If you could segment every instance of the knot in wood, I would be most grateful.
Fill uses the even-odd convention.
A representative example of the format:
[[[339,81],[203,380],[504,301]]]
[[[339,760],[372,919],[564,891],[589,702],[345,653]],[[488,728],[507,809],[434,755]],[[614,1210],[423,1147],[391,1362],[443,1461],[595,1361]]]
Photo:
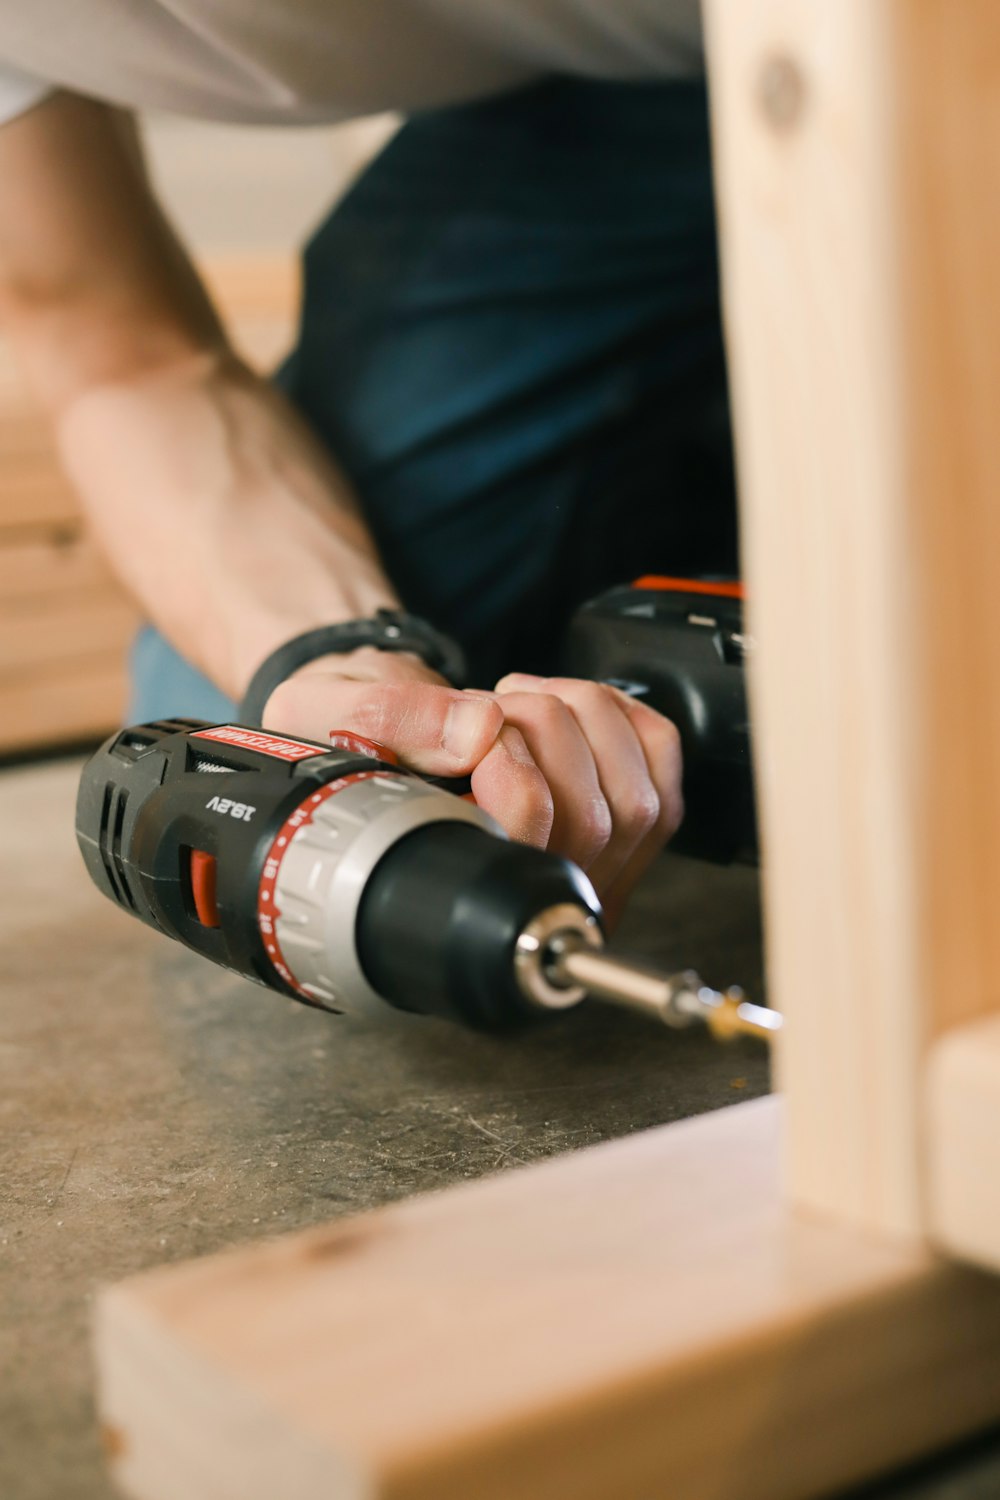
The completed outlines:
[[[759,72],[756,90],[757,100],[767,123],[777,131],[788,131],[798,124],[804,111],[807,92],[806,80],[802,69],[795,59],[785,54],[772,54],[764,60]]]

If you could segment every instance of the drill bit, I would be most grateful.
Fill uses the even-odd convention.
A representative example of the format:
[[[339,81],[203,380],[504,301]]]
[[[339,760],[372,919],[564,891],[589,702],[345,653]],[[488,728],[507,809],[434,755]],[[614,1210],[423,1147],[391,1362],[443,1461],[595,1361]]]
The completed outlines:
[[[690,970],[669,976],[601,950],[562,938],[551,943],[545,958],[548,975],[555,985],[579,987],[592,996],[659,1020],[672,1028],[683,1028],[702,1022],[717,1039],[729,1040],[738,1035],[749,1035],[768,1041],[781,1029],[782,1019],[778,1013],[747,1001],[742,991],[734,987],[722,994],[704,984],[696,973]]]

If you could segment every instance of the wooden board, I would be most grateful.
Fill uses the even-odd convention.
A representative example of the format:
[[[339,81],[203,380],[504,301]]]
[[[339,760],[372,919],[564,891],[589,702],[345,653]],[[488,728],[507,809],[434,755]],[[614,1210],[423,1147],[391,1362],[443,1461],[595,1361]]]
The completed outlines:
[[[68,524],[79,520],[79,505],[69,485],[59,470],[54,456],[48,453],[29,458],[22,462],[10,459],[0,451],[0,528],[21,528],[29,526],[55,526]]]
[[[356,1219],[189,1265],[155,1271],[102,1294],[97,1323],[102,1413],[115,1477],[140,1500],[275,1500],[559,1500],[803,1500],[946,1441],[1000,1414],[1000,1283],[970,1270],[951,1269],[926,1254],[788,1213],[779,1185],[780,1103],[772,1098]]]
[[[1000,1006],[1000,922],[996,919],[994,867],[1000,836],[1000,506],[1000,454],[996,415],[1000,392],[1000,200],[982,187],[1000,176],[1000,15],[993,1],[754,0],[736,5],[714,0],[707,6],[729,341],[735,399],[745,563],[757,651],[751,677],[765,859],[770,995],[788,1018],[778,1063],[790,1110],[790,1184],[797,1201],[891,1233],[924,1233],[921,1090],[927,1049],[936,1034]]]
[[[932,1050],[927,1095],[928,1208],[931,1231],[937,1243],[948,1252],[1000,1271],[1000,1077],[1000,1016],[994,1015],[949,1032]]]
[[[115,589],[99,588],[65,600],[24,600],[0,606],[0,684],[13,675],[32,674],[45,667],[66,667],[83,659],[122,650],[134,635],[138,622],[136,608]]]
[[[87,536],[78,521],[64,527],[50,529],[35,527],[0,533],[0,608],[29,600],[40,602],[58,599],[71,602],[97,591],[109,592],[115,587],[109,567],[93,541]]]
[[[122,723],[128,688],[124,651],[118,647],[114,651],[85,656],[66,665],[60,664],[47,669],[0,675],[0,753],[10,754],[36,748],[101,739]]]
[[[242,356],[263,374],[272,371],[289,351],[294,340],[300,292],[300,273],[297,259],[289,255],[230,255],[222,257],[206,257],[199,264],[200,271]]]

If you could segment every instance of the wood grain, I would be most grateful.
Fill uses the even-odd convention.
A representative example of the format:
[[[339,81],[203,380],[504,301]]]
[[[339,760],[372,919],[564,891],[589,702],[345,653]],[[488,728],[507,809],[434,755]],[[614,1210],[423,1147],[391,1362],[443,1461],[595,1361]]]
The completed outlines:
[[[59,745],[100,739],[122,722],[127,692],[127,677],[124,652],[118,647],[112,652],[90,655],[68,663],[42,669],[0,675],[0,752],[7,754],[31,750],[43,745]]]
[[[113,1437],[113,1469],[126,1491],[145,1500],[273,1499],[277,1475],[282,1500],[510,1500],[788,1500],[815,1495],[955,1436],[1000,1413],[1000,1283],[972,1271],[949,1268],[923,1253],[788,1213],[779,1184],[780,1102],[764,1100],[336,1225],[138,1278],[104,1294],[97,1314],[102,1416]]]
[[[1000,924],[995,917],[995,851],[1000,843],[1000,617],[995,605],[1000,495],[1000,305],[994,281],[1000,258],[1000,201],[986,186],[1000,175],[1000,17],[991,2],[763,0],[735,7],[716,0],[708,8],[728,331],[735,396],[744,552],[757,654],[751,675],[765,857],[771,994],[788,1019],[778,1063],[790,1110],[790,1186],[798,1202],[894,1232],[923,1232],[920,1089],[926,1049],[934,1035],[1000,1004]]]
[[[29,600],[39,601],[60,599],[67,603],[98,590],[108,592],[115,588],[110,569],[95,544],[86,534],[77,520],[61,528],[27,528],[17,531],[0,531],[0,611],[11,604]]]
[[[65,599],[24,600],[6,604],[0,602],[0,685],[12,674],[29,674],[47,666],[68,666],[80,659],[119,651],[130,640],[138,625],[137,609],[116,589],[99,588]]]

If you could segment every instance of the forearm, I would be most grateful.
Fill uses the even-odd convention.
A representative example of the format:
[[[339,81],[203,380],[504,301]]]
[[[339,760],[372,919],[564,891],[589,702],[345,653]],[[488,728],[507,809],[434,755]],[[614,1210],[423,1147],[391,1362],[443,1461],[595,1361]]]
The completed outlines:
[[[284,640],[315,625],[372,613],[379,606],[397,602],[345,480],[278,393],[263,384],[224,353],[206,351],[136,379],[85,389],[61,411],[55,426],[63,460],[115,568],[149,616],[181,652],[231,696],[240,696],[259,661]]]

